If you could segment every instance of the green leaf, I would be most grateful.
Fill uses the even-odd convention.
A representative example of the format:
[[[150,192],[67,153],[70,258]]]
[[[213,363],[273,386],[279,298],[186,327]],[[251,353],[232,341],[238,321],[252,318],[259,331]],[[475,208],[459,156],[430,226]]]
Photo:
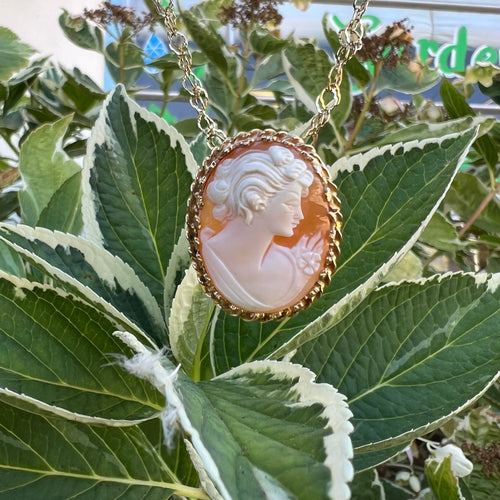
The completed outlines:
[[[422,277],[423,268],[422,261],[414,253],[410,251],[398,262],[384,278],[384,282],[397,282],[405,280],[413,280]]]
[[[473,130],[464,133],[445,136],[438,140],[434,139],[375,149],[367,153],[340,160],[331,167],[342,203],[343,223],[343,239],[337,271],[322,296],[307,309],[298,315],[280,322],[259,323],[243,321],[221,313],[215,333],[214,355],[218,372],[224,371],[247,360],[270,355],[276,356],[285,354],[309,337],[317,335],[336,322],[373,289],[390,269],[411,247],[440,203],[475,134]]]
[[[420,241],[439,250],[448,251],[455,251],[464,247],[466,243],[459,240],[456,228],[450,221],[437,211],[433,216],[420,236]]]
[[[151,385],[125,373],[113,363],[113,355],[129,355],[129,350],[111,334],[122,325],[111,322],[101,311],[59,290],[0,273],[0,308],[2,312],[0,332],[0,388],[6,388],[35,403],[41,401],[56,413],[66,414],[73,411],[72,417],[88,420],[87,416],[103,420],[113,419],[124,424],[136,420],[153,417],[163,406],[162,397]]]
[[[465,97],[457,89],[449,80],[445,78],[442,81],[440,89],[440,94],[447,112],[452,119],[467,116],[475,116],[475,113],[466,101]]]
[[[226,127],[231,126],[231,121],[230,116],[236,108],[236,95],[233,89],[229,88],[230,82],[229,78],[224,77],[222,73],[212,66],[208,66],[204,78],[203,82],[209,96],[210,107],[223,122]],[[234,81],[236,67],[235,60],[229,60],[231,69],[230,73]]]
[[[214,308],[214,301],[206,295],[197,280],[197,273],[191,266],[186,272],[186,276],[178,288],[173,302],[169,320],[169,338],[172,351],[178,363],[180,363],[187,374],[190,374],[196,380],[200,378],[199,370],[201,362],[200,358],[202,350],[203,341],[208,329]]]
[[[29,57],[35,52],[28,45],[20,41],[18,37],[13,32],[6,28],[0,26],[0,81],[7,81],[16,72],[25,67],[28,63]]]
[[[18,212],[20,208],[19,206],[18,193],[17,191],[9,191],[5,192],[0,192],[0,220],[5,220],[14,212]]]
[[[392,69],[386,65],[383,66],[379,74],[376,84],[376,88],[375,95],[384,90],[392,90],[409,94],[418,94],[426,91],[438,84],[441,80],[442,76],[438,68],[430,68],[426,66],[421,67],[418,72],[412,72],[407,65],[401,64]]]
[[[293,90],[288,82],[287,82],[282,79],[274,80],[275,79],[281,77],[284,73],[281,53],[276,53],[271,55],[263,57],[256,62],[255,69],[252,79],[253,82],[256,82],[257,86],[266,88],[264,90],[276,90],[272,85],[288,85],[289,90]]]
[[[454,475],[451,468],[451,457],[449,456],[440,461],[436,460],[427,460],[425,464],[425,474],[431,488],[437,500],[462,500],[462,496],[460,491],[458,479]]]
[[[60,418],[45,416],[18,408],[15,400],[0,403],[0,499],[19,500],[41,499],[62,500],[73,498],[88,500],[99,498],[110,500],[135,500],[139,498],[147,500],[162,500],[170,498],[173,492],[193,498],[207,498],[200,495],[201,491],[195,488],[184,487],[178,483],[175,475],[168,467],[156,449],[152,447],[144,433],[139,427],[116,428],[104,426],[91,426]]]
[[[182,10],[181,17],[191,38],[195,43],[199,50],[206,55],[209,60],[223,75],[227,75],[228,71],[227,56],[223,51],[224,41],[220,35],[210,25],[199,21],[203,18],[197,18],[195,14],[189,10]]]
[[[150,290],[162,310],[163,308],[164,278],[173,252],[184,226],[192,174],[197,168],[188,145],[176,130],[154,114],[143,109],[127,97],[123,87],[119,86],[108,97],[90,139],[84,167],[83,196],[82,204],[85,230],[90,240],[102,246],[131,266],[139,278]]]
[[[460,216],[463,221],[467,221],[472,215],[489,193],[488,188],[474,175],[467,173],[461,172],[457,174],[445,199],[445,207],[447,210],[451,209]],[[474,226],[482,230],[496,234],[500,233],[500,202],[497,198],[493,198],[477,218],[474,222]]]
[[[292,360],[304,365],[317,373],[318,381],[332,384],[348,396],[355,426],[353,442],[359,450],[376,450],[406,442],[433,429],[476,399],[496,377],[500,361],[500,274],[492,277],[455,274],[434,277],[426,280],[383,287],[373,292],[353,311],[321,336],[300,347]]]
[[[475,117],[468,116],[444,122],[434,123],[419,123],[404,127],[383,137],[381,140],[377,141],[374,145],[379,147],[383,145],[394,144],[400,142],[408,142],[412,140],[418,140],[429,139],[468,130],[479,125],[478,136],[484,135],[494,126],[497,120],[491,117]]]
[[[140,48],[133,43],[112,42],[105,48],[106,66],[115,83],[121,83],[127,88],[132,87],[136,82],[143,72],[144,65],[143,54]]]
[[[17,106],[21,100],[25,96],[26,92],[44,69],[44,61],[38,61],[22,70],[8,82],[5,100],[3,107],[3,113],[6,115],[9,111],[14,110],[15,112]]]
[[[65,9],[59,18],[59,23],[64,33],[73,43],[82,48],[93,50],[99,52],[103,52],[104,48],[103,37],[103,33],[99,28],[85,20],[84,18],[70,15]]]
[[[209,153],[208,145],[207,144],[206,138],[203,133],[199,133],[190,143],[190,148],[196,163],[199,165],[201,165]]]
[[[150,442],[152,447],[159,453],[164,461],[177,478],[179,482],[187,486],[197,487],[201,484],[196,470],[190,458],[187,448],[190,443],[181,433],[177,433],[169,447],[165,446],[165,431],[163,423],[160,418],[145,421],[138,424],[140,429],[144,432]]]
[[[18,254],[7,245],[2,242],[0,244],[0,270],[4,271],[9,274],[19,277],[24,277],[25,273],[22,260]]]
[[[478,85],[479,90],[485,95],[491,98],[491,100],[497,104],[500,104],[500,82],[497,78],[490,86],[486,86],[479,82]]]
[[[283,52],[283,63],[285,71],[296,92],[297,97],[313,113],[317,113],[316,98],[328,84],[328,75],[333,63],[326,52],[310,43],[304,43],[296,46],[289,45]],[[331,114],[331,118],[337,126],[343,125],[350,113],[352,101],[349,82],[347,78],[343,78],[340,88],[341,99],[339,104],[334,108]]]
[[[30,263],[31,267],[42,271],[48,280],[60,287],[78,296],[83,300],[92,301],[91,290],[103,299],[104,310],[114,317],[118,317],[110,308],[106,308],[105,300],[136,325],[141,328],[157,341],[158,345],[165,345],[167,341],[166,327],[160,309],[149,291],[137,277],[131,268],[117,257],[83,239],[67,234],[54,232],[41,228],[34,229],[24,226],[0,225],[0,239],[20,256]],[[141,340],[152,347],[154,347],[150,340],[144,338],[144,334],[140,333]],[[94,299],[93,306],[97,305]]]
[[[62,88],[65,96],[72,100],[76,109],[81,113],[86,113],[98,105],[104,100],[105,94],[91,78],[81,72],[78,68],[74,68],[72,73],[62,70],[66,78]]]
[[[458,90],[449,80],[443,79],[440,89],[440,94],[447,112],[451,118],[457,118],[465,116],[475,116],[475,113],[466,101],[462,94]],[[484,159],[490,170],[494,171],[498,160],[498,149],[494,141],[490,135],[486,134],[478,138],[474,144],[474,146]]]
[[[20,159],[20,172],[24,182],[24,187],[19,194],[23,222],[32,226],[40,225],[53,229],[71,232],[79,232],[81,228],[80,197],[81,168],[65,153],[62,146],[64,136],[72,119],[71,115],[52,123],[43,125],[31,133],[21,146]]]
[[[167,385],[167,399],[178,408],[181,426],[191,435],[193,445],[208,475],[224,499],[249,500],[260,498],[275,498],[308,500],[315,498],[341,500],[349,498],[349,489],[346,483],[352,478],[352,468],[350,464],[349,419],[350,413],[342,395],[329,385],[313,383],[315,375],[299,366],[284,362],[255,362],[240,367],[215,379],[197,384],[180,373],[176,384]]]
[[[288,40],[276,37],[266,29],[258,26],[250,33],[249,39],[252,49],[256,52],[262,55],[267,55],[279,52],[288,44]]]
[[[416,497],[409,491],[399,487],[392,482],[380,477],[376,469],[372,469],[355,474],[352,487],[352,496],[353,500],[410,500]],[[419,497],[419,500],[424,500],[423,498]]]
[[[354,455],[353,464],[355,471],[360,472],[381,465],[385,462],[401,454],[408,445],[408,443],[404,444],[400,444],[396,446],[379,450],[372,451],[368,450],[357,450]]]
[[[362,499],[363,500],[382,500],[384,497],[383,487],[376,469],[365,470],[367,471],[358,472],[355,474],[351,488],[353,497],[354,500]]]

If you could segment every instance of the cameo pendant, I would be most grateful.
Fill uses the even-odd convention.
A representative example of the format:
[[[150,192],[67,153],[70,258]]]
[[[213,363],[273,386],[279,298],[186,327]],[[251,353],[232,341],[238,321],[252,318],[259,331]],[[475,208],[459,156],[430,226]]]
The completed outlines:
[[[341,216],[337,188],[329,179],[329,174],[313,147],[304,143],[300,138],[271,130],[253,130],[228,139],[218,146],[204,162],[193,184],[188,208],[187,227],[190,253],[201,284],[205,291],[223,310],[248,320],[274,320],[295,314],[308,306],[318,297],[329,283],[336,266],[341,238]]]

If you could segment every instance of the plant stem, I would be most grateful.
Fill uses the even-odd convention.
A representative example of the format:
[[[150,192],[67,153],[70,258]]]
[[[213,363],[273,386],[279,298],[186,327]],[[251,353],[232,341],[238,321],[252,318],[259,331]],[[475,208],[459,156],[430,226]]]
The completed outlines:
[[[383,65],[383,61],[378,61],[374,66],[374,71],[372,83],[368,93],[365,97],[365,101],[362,109],[348,140],[343,147],[343,151],[345,152],[351,149],[356,138],[361,128],[372,101],[375,94],[376,84],[380,71]]]
[[[181,485],[183,486],[174,491],[174,494],[192,499],[201,500],[210,500],[210,498],[203,489]]]
[[[483,200],[477,208],[470,218],[464,225],[458,234],[458,238],[462,239],[466,233],[476,220],[481,214],[489,203],[500,191],[500,183],[497,183],[495,187],[490,192]]]

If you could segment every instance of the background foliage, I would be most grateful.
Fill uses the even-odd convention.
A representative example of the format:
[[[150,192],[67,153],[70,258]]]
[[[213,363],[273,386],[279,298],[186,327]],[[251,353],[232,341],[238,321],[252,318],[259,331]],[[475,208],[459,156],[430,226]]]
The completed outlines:
[[[83,68],[65,69],[41,58],[6,28],[0,28],[0,142],[0,217],[10,223],[0,225],[0,406],[0,498],[207,498],[347,498],[351,474],[349,432],[354,446],[352,497],[362,499],[489,499],[500,486],[498,369],[500,365],[500,217],[498,157],[500,126],[496,117],[477,116],[467,101],[472,84],[497,101],[500,68],[469,68],[461,80],[451,81],[413,57],[410,32],[402,20],[368,37],[363,50],[348,64],[340,103],[315,144],[339,187],[344,215],[342,254],[333,282],[312,308],[282,322],[250,323],[218,311],[202,291],[189,267],[183,227],[190,183],[207,150],[193,117],[166,124],[181,74],[172,54],[148,61],[135,39],[140,30],[153,29],[154,16],[103,3],[102,9],[77,15],[62,11],[60,26],[76,45],[102,53],[117,87],[108,94],[87,77]],[[227,133],[267,127],[301,133],[315,110],[314,98],[324,86],[339,39],[325,17],[323,27],[329,47],[319,48],[315,41],[280,37],[274,2],[230,4],[210,0],[180,14],[183,28],[193,40],[193,60],[210,97],[210,111]],[[435,463],[424,440],[457,444],[474,465],[473,473],[459,479],[449,459]],[[138,81],[147,65],[160,70],[151,77],[162,93],[157,116],[135,103]],[[238,44],[229,46],[219,32],[224,23],[234,26]],[[423,97],[431,87],[439,87],[443,107]]]

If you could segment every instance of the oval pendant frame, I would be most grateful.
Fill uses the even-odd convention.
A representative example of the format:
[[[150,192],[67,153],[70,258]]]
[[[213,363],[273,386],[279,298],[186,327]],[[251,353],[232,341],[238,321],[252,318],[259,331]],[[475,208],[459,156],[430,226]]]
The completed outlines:
[[[242,132],[233,137],[227,139],[213,150],[201,167],[193,183],[188,203],[187,226],[187,233],[189,244],[189,252],[200,283],[204,290],[220,307],[231,315],[240,316],[244,319],[261,321],[278,320],[298,313],[307,307],[320,296],[329,283],[336,268],[337,259],[340,253],[342,216],[340,210],[340,201],[337,194],[337,188],[331,181],[328,171],[313,147],[304,143],[301,138],[292,136],[284,132],[277,132],[273,130],[253,130],[249,132]],[[246,149],[252,152],[252,147],[267,151],[272,145],[281,146],[292,152],[295,158],[302,160],[320,183],[325,210],[325,217],[328,222],[328,234],[323,238],[325,247],[321,271],[313,273],[318,277],[293,304],[284,304],[269,311],[258,311],[235,304],[222,293],[207,269],[202,253],[203,210],[206,203],[206,189],[219,165],[228,158],[243,156]]]

